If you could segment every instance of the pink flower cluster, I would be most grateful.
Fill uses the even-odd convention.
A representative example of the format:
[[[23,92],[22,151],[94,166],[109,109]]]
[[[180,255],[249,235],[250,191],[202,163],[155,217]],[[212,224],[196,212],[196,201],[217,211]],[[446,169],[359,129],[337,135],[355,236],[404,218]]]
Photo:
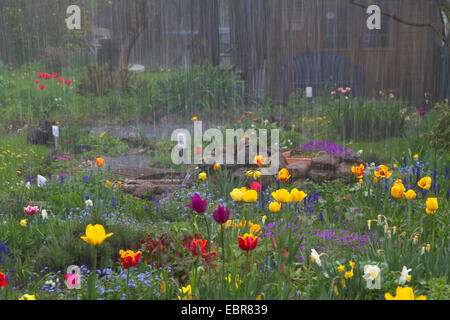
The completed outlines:
[[[344,95],[351,92],[351,88],[347,87],[348,88],[343,89],[345,88],[338,88],[337,91],[342,94]],[[336,91],[332,91],[331,94],[332,96],[336,96],[337,92]]]

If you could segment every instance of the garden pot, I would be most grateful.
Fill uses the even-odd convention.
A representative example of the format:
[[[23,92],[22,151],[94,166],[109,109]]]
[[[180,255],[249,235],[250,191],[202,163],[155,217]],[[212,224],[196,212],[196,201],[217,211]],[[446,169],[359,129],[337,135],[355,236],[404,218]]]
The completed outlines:
[[[292,151],[286,151],[288,152],[284,152],[283,155],[288,165],[293,163],[300,162],[304,162],[308,164],[309,165],[311,165],[311,158],[299,157],[294,156],[292,157],[290,156],[291,152]]]

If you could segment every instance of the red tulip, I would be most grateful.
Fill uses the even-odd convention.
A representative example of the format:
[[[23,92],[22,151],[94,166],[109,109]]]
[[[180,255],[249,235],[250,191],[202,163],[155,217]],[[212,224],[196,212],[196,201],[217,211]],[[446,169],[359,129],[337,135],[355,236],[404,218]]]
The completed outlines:
[[[43,84],[39,85],[39,88],[37,89],[42,90],[43,90],[47,87]]]
[[[64,82],[64,78],[62,77],[61,77],[57,80],[60,82]]]
[[[254,234],[244,234],[244,236],[242,237],[238,237],[238,242],[239,248],[240,248],[245,251],[250,251],[255,249],[257,245],[258,241],[258,237],[253,235]]]
[[[57,73],[53,72],[53,78],[58,78],[59,75]]]
[[[136,266],[139,263],[141,255],[141,251],[134,252],[131,250],[126,251],[122,250],[119,251],[122,267],[125,269]]]
[[[8,280],[6,279],[5,274],[2,273],[0,269],[0,288],[6,286],[8,284]]]
[[[40,81],[39,79],[35,79],[34,81],[37,85]]]
[[[67,79],[66,78],[65,82],[68,86],[69,85],[71,84],[71,80]]]
[[[37,76],[40,78],[44,77],[43,76],[43,73],[42,72],[38,72]]]

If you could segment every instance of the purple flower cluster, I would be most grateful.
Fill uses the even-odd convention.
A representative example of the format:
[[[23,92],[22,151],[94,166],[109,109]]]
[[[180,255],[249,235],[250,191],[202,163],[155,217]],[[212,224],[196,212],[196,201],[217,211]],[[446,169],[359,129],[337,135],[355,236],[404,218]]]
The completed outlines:
[[[330,141],[310,141],[309,143],[301,145],[297,148],[300,150],[309,151],[307,152],[317,153],[324,152],[331,155],[338,157],[345,151],[347,150],[351,150],[351,148],[341,146]]]
[[[59,155],[55,155],[55,159],[59,161],[68,162],[72,160],[72,154],[64,154],[61,156]]]
[[[365,254],[367,250],[366,247],[370,242],[376,241],[376,236],[375,232],[358,234],[344,230],[336,232],[332,229],[327,229],[321,230],[317,229],[307,232],[303,226],[301,228],[294,224],[280,225],[280,220],[276,223],[268,223],[263,229],[263,238],[270,238],[273,236],[277,238],[281,233],[292,232],[294,237],[301,243],[298,254],[296,256],[302,264],[304,262],[304,258],[301,254],[301,252],[309,252],[312,248],[316,249],[319,253],[323,252],[332,253],[330,252],[342,253],[342,250],[348,250],[355,255]]]

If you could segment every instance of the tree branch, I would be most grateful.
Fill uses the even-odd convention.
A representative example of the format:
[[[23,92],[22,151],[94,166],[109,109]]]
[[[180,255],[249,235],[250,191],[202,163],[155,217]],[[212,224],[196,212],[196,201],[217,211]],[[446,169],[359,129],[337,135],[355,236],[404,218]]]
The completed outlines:
[[[444,34],[434,25],[430,23],[418,23],[414,22],[406,21],[394,14],[391,14],[381,10],[381,14],[385,16],[389,17],[398,22],[404,24],[411,26],[418,27],[428,27],[432,29],[445,44],[448,49],[450,50],[450,44],[448,40]],[[351,4],[358,6],[367,10],[368,6],[357,2],[357,1],[353,0],[349,0]]]

